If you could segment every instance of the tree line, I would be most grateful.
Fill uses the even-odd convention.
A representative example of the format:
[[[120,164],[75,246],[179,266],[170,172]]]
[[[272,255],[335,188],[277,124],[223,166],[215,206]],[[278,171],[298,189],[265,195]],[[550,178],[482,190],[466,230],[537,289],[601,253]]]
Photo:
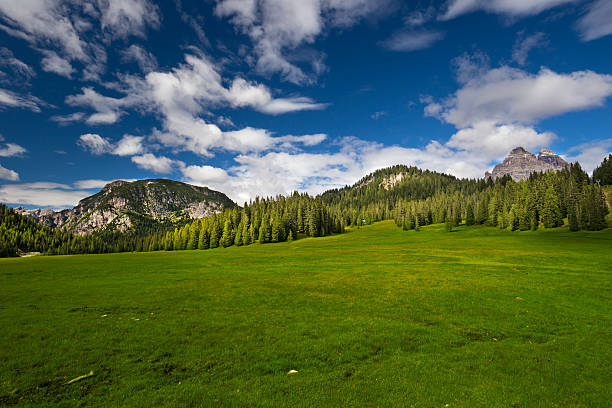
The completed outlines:
[[[393,217],[397,225],[409,230],[433,223],[446,223],[449,230],[463,222],[467,225],[485,225],[512,230],[535,230],[539,228],[554,228],[564,225],[564,218],[568,219],[569,229],[573,231],[584,230],[600,230],[607,227],[606,218],[608,208],[602,188],[593,182],[578,164],[572,164],[569,169],[544,173],[533,173],[529,179],[516,182],[507,177],[502,178],[493,183],[477,189],[458,189],[452,192],[439,193],[422,200],[409,200],[399,199],[396,203]]]
[[[330,190],[317,197],[296,193],[286,197],[258,198],[251,202],[171,229],[158,227],[129,233],[107,232],[77,236],[65,230],[46,227],[29,218],[16,213],[5,205],[0,205],[0,256],[15,256],[23,252],[40,252],[46,254],[76,254],[136,251],[191,250],[289,241],[302,237],[318,237],[343,232],[347,226],[357,227],[392,218],[398,226],[408,230],[435,223],[446,223],[448,230],[459,224],[472,225],[484,225],[512,230],[530,230],[563,226],[566,217],[571,231],[605,229],[608,209],[602,188],[575,163],[568,168],[559,172],[533,173],[529,179],[516,182],[507,176],[494,180],[458,179],[452,176],[406,166],[395,166],[377,171],[365,177],[354,186]],[[604,160],[600,168],[608,169],[609,160]]]

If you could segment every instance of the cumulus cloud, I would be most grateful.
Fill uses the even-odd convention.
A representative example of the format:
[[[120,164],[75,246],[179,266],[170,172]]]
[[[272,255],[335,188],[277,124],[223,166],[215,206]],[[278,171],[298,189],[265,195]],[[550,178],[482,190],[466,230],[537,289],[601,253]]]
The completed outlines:
[[[123,86],[117,89],[126,95],[118,98],[101,95],[92,88],[83,88],[81,94],[67,96],[66,101],[69,105],[90,107],[95,110],[86,120],[89,124],[114,123],[130,108],[155,112],[160,116],[164,129],[152,131],[151,139],[175,150],[186,150],[207,156],[212,155],[211,149],[222,149],[242,152],[257,151],[282,143],[289,143],[289,139],[276,139],[266,130],[247,127],[243,129],[224,132],[215,124],[207,122],[202,116],[219,107],[229,107],[234,108],[249,107],[267,114],[280,114],[297,111],[322,109],[327,105],[317,103],[306,97],[296,96],[275,99],[268,87],[236,77],[228,88],[224,86],[222,77],[217,67],[204,56],[185,55],[185,63],[168,72],[151,72],[143,78],[135,76],[126,77]]]
[[[499,125],[489,122],[481,122],[460,130],[453,135],[445,145],[447,147],[470,152],[482,156],[485,162],[503,157],[512,149],[517,146],[522,146],[528,150],[550,145],[556,138],[556,134],[549,132],[539,132],[531,127],[512,124],[504,125]]]
[[[144,148],[143,143],[144,137],[135,136],[126,134],[122,138],[115,146],[112,152],[113,154],[121,156],[130,156],[139,154],[143,152]]]
[[[482,178],[485,172],[491,170],[492,162],[501,160],[513,148],[520,145],[532,151],[549,146],[557,136],[549,132],[539,132],[528,126],[480,124],[473,127],[460,130],[444,143],[433,140],[422,147],[389,146],[352,137],[346,137],[333,144],[337,147],[325,153],[312,153],[300,151],[276,151],[261,153],[240,154],[234,158],[235,164],[225,169],[208,165],[196,165],[178,166],[185,181],[222,191],[237,203],[248,202],[256,197],[290,194],[295,190],[312,194],[319,194],[329,189],[352,185],[364,176],[378,169],[400,164],[409,165],[453,175],[462,178]],[[588,143],[569,149],[566,160],[578,161],[590,172],[612,149],[612,139]]]
[[[95,155],[99,155],[111,152],[113,149],[113,145],[106,139],[97,134],[93,134],[84,134],[79,137],[77,144],[84,149]]]
[[[577,22],[577,27],[583,41],[590,41],[612,34],[612,3],[608,0],[597,0],[590,4],[587,13]]]
[[[439,18],[442,20],[449,20],[465,14],[481,10],[491,13],[505,15],[513,17],[522,17],[539,14],[544,11],[564,4],[568,4],[576,2],[578,0],[448,0],[444,14]]]
[[[117,143],[113,143],[112,141],[97,134],[82,134],[77,141],[77,145],[95,155],[110,154],[121,156],[131,156],[143,153],[145,149],[143,145],[144,137],[130,135],[128,134],[124,135]]]
[[[398,164],[412,165],[427,169],[453,174],[459,177],[482,177],[485,171],[490,170],[491,160],[500,156],[501,148],[490,150],[475,147],[474,139],[465,135],[460,135],[445,144],[433,141],[421,148],[407,148],[399,146],[385,146],[379,143],[366,141],[355,138],[344,138],[337,145],[337,150],[324,153],[277,151],[260,154],[255,153],[238,155],[235,159],[236,164],[226,170],[217,167],[192,165],[183,167],[181,171],[186,181],[200,185],[204,185],[224,192],[237,202],[249,201],[257,196],[271,196],[279,194],[289,194],[295,190],[318,194],[328,189],[353,184],[365,175],[377,169]],[[495,142],[504,137],[504,132],[516,130],[500,130]],[[537,146],[533,141],[529,141],[528,146]],[[549,135],[539,140],[546,142]]]
[[[263,113],[275,115],[298,111],[323,109],[328,105],[315,102],[309,98],[299,96],[284,98],[274,98],[270,90],[265,86],[236,77],[229,88],[223,87],[223,79],[217,67],[206,56],[196,56],[187,54],[184,62],[169,72],[150,72],[143,78],[135,76],[124,77],[125,83],[119,85],[118,89],[126,95],[119,98],[102,95],[90,87],[82,88],[82,94],[71,95],[66,98],[66,103],[73,106],[89,107],[95,110],[86,120],[88,124],[113,124],[125,113],[125,109],[133,108],[154,110],[160,113],[164,119],[167,129],[180,128],[184,130],[188,127],[206,131],[203,135],[220,134],[220,130],[196,116],[215,107],[228,106],[235,108],[250,107]]]
[[[19,174],[16,172],[12,170],[6,168],[1,165],[0,166],[0,179],[3,180],[14,181],[18,181],[19,179]],[[0,192],[0,202],[7,202],[9,201],[2,200],[2,197]]]
[[[509,123],[532,123],[545,118],[570,112],[601,106],[612,93],[612,75],[599,74],[591,71],[579,71],[563,75],[543,67],[536,75],[520,70],[505,66],[488,71],[480,77],[474,78],[444,101],[431,103],[426,106],[426,115],[437,117],[460,128],[469,126],[482,122]]]
[[[349,27],[368,17],[376,17],[394,10],[395,1],[389,0],[264,0],[260,1],[250,0],[218,0],[215,10],[216,15],[222,18],[228,18],[235,27],[251,39],[256,60],[255,69],[262,74],[279,74],[284,80],[298,84],[312,83],[317,72],[320,72],[320,59],[315,56],[310,61],[314,72],[307,73],[291,59],[291,53],[299,47],[313,43],[326,27]]]
[[[141,168],[147,170],[153,171],[153,172],[165,174],[172,173],[176,167],[183,167],[184,163],[180,161],[176,160],[170,159],[164,156],[156,156],[150,153],[139,156],[134,156],[130,159]]]
[[[382,46],[392,51],[400,51],[407,52],[420,50],[430,48],[435,43],[443,39],[444,37],[444,33],[440,31],[428,30],[415,31],[409,30],[411,31],[400,31],[381,43]]]
[[[600,165],[604,158],[612,154],[612,138],[608,139],[596,140],[573,147],[567,151],[566,159],[573,162],[578,161],[584,170],[590,173],[597,167]]]

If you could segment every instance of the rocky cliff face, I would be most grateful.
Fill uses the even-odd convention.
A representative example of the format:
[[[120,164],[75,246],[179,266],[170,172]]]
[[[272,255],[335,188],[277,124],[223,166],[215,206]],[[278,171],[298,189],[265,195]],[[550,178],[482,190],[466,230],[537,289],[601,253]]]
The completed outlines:
[[[549,170],[559,171],[569,166],[567,162],[559,156],[554,151],[547,149],[543,149],[537,156],[521,147],[517,147],[511,151],[509,155],[505,158],[503,162],[495,166],[492,173],[486,172],[484,177],[496,179],[504,176],[509,175],[516,181],[528,178],[532,172],[545,172]]]
[[[118,231],[125,232],[131,229],[136,229],[138,225],[170,222],[186,218],[199,218],[217,213],[235,205],[226,195],[220,192],[170,180],[156,179],[130,182],[120,180],[107,184],[99,193],[81,200],[76,207],[57,212],[50,210],[28,210],[22,207],[15,208],[19,213],[36,219],[41,223],[50,227],[65,228],[79,235],[102,231]]]

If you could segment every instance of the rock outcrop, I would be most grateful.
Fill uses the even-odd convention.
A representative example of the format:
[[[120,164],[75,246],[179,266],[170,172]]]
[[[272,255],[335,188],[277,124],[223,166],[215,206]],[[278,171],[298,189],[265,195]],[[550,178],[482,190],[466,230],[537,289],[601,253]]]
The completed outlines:
[[[502,177],[509,174],[515,181],[526,179],[534,172],[545,172],[549,170],[559,171],[569,166],[567,162],[559,156],[554,151],[547,149],[543,149],[537,156],[521,147],[517,147],[511,151],[509,155],[505,158],[503,162],[495,166],[492,173],[486,172],[484,177],[495,179]]]
[[[17,212],[33,218],[50,227],[65,228],[79,235],[102,231],[118,231],[123,232],[143,226],[150,226],[156,223],[167,223],[186,218],[194,219],[208,216],[236,205],[223,193],[206,188],[163,179],[128,182],[120,180],[108,184],[98,193],[82,200],[73,208],[56,212],[48,209],[28,210],[22,207],[14,208]]]

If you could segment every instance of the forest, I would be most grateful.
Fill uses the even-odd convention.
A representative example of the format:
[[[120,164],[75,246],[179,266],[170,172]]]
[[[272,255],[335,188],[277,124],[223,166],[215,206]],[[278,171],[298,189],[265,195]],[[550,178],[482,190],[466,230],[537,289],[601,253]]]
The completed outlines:
[[[590,178],[577,163],[560,172],[534,173],[528,180],[514,181],[508,176],[494,180],[460,179],[444,174],[401,165],[379,170],[365,177],[353,186],[330,190],[316,197],[296,192],[288,197],[257,198],[241,207],[235,207],[209,217],[202,218],[172,229],[133,231],[129,233],[105,233],[77,236],[67,231],[46,227],[0,204],[0,256],[5,257],[31,252],[53,255],[136,251],[140,252],[153,251],[191,250],[289,241],[303,237],[317,237],[344,232],[346,227],[356,227],[392,218],[400,228],[417,231],[422,226],[437,223],[445,223],[449,231],[459,225],[483,225],[511,230],[531,230],[563,226],[566,218],[570,230],[600,230],[607,227],[606,220],[608,209],[603,191],[595,178],[601,183],[610,173],[610,160],[606,159]]]

